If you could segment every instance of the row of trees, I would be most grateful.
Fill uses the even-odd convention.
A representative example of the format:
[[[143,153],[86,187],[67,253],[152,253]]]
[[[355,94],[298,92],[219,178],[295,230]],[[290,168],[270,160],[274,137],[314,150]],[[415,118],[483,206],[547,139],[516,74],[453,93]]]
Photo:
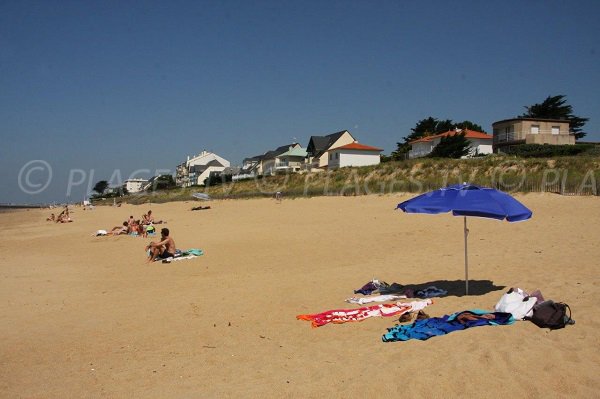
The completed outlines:
[[[574,115],[572,106],[567,103],[565,94],[555,96],[549,96],[541,103],[529,106],[525,106],[526,112],[518,117],[549,119],[560,119],[569,121],[570,131],[577,139],[583,138],[586,134],[582,129],[589,119]],[[434,135],[455,129],[467,129],[481,132],[485,131],[480,125],[468,120],[456,123],[449,119],[438,119],[431,116],[419,121],[408,136],[404,137],[402,142],[398,142],[396,151],[392,152],[391,159],[396,160],[404,159],[410,148],[410,142],[425,137]],[[444,138],[431,154],[432,157],[443,157],[460,158],[468,153],[469,144],[463,133]]]

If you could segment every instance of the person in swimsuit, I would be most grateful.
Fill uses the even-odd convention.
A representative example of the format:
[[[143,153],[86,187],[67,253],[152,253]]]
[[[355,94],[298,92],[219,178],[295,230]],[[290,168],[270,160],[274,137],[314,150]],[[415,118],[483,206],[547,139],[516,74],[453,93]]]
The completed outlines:
[[[109,235],[116,235],[127,234],[128,232],[128,224],[126,220],[125,222],[123,222],[122,226],[116,226],[107,233]]]
[[[176,250],[176,246],[174,240],[170,236],[169,228],[162,228],[161,231],[161,241],[157,243],[152,242],[146,247],[146,251],[149,251],[148,263],[152,262],[157,258],[161,259],[165,259],[173,257]]]
[[[150,234],[154,234],[156,231],[155,227],[151,224],[146,226],[142,226],[144,229],[143,233],[143,237],[147,237],[149,233]]]
[[[148,213],[143,215],[144,224],[148,225],[153,224],[162,224],[163,222],[162,220],[156,221],[155,220],[152,214],[152,211],[150,210],[149,209]]]

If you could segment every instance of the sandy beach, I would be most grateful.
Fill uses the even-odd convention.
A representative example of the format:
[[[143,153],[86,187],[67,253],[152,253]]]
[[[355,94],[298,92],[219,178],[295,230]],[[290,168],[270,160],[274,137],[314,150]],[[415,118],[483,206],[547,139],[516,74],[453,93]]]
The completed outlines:
[[[464,296],[463,219],[446,215],[409,215],[393,209],[410,195],[284,199],[281,203],[267,199],[99,207],[89,212],[76,207],[71,224],[56,224],[45,221],[51,210],[35,210],[0,213],[3,228],[0,301],[0,396],[6,398],[126,398],[287,397],[312,398],[413,397],[456,398],[460,397],[593,398],[600,396],[600,295],[598,230],[600,219],[599,197],[564,197],[546,194],[530,194],[516,197],[533,211],[533,219],[518,224],[470,218],[469,225],[470,296]],[[526,321],[507,326],[479,327],[421,341],[383,343],[380,337],[398,321],[392,317],[312,328],[308,321],[296,320],[298,314],[357,307],[343,301],[372,278],[407,285],[434,285],[450,291],[424,310],[433,317],[474,308],[491,310],[508,286],[532,291],[538,287],[546,298],[569,303],[577,324],[558,331],[543,330]],[[206,252],[202,257],[168,264],[145,264],[144,246],[152,239],[126,236],[92,237],[91,232],[119,225],[131,215],[138,218],[150,208],[157,219],[164,219],[179,249],[200,248]],[[212,209],[192,212],[190,207],[209,204]]]

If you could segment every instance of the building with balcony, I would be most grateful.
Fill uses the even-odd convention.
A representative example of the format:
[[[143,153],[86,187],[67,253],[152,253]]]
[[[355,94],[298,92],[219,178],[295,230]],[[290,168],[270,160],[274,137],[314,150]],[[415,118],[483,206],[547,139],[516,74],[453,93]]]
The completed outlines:
[[[209,176],[211,172],[223,172],[225,168],[230,167],[230,162],[227,160],[214,153],[206,151],[203,151],[199,154],[193,157],[188,156],[186,161],[176,167],[176,173],[175,182],[177,186],[184,187],[188,187],[194,185],[203,185],[205,179]]]
[[[278,156],[277,160],[274,165],[276,173],[278,171],[299,172],[303,167],[306,161],[307,151],[303,148],[298,145],[298,146],[292,148]]]
[[[285,170],[285,166],[283,168],[281,156],[285,153],[297,148],[301,148],[300,144],[296,143],[292,143],[287,145],[281,146],[273,150],[266,152],[262,157],[259,164],[258,169],[258,175],[271,175],[275,174],[279,170]]]
[[[569,132],[569,120],[553,119],[541,119],[521,117],[494,122],[492,125],[493,129],[493,149],[494,153],[503,152],[503,150],[511,146],[526,144],[572,145],[575,145],[575,136]]]
[[[144,186],[148,183],[148,179],[127,179],[123,184],[123,188],[126,192],[131,193],[136,193],[142,191]]]

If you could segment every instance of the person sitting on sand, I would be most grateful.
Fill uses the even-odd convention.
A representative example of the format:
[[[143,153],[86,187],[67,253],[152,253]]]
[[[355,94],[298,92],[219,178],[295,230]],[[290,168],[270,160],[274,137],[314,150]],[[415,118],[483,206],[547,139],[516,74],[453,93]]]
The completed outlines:
[[[138,235],[144,237],[146,237],[146,227],[140,220],[136,220],[135,223],[135,230]]]
[[[52,213],[51,216],[46,219],[46,221],[55,221],[56,218],[54,213]]]
[[[131,219],[127,221],[128,227],[128,234],[135,235],[139,234],[138,233],[138,224],[136,220]]]
[[[152,215],[152,211],[150,210],[149,209],[148,213],[143,216],[144,224],[148,225],[151,224],[162,224],[163,222],[162,220],[156,221],[155,221],[153,216]]]
[[[56,217],[55,222],[58,223],[60,222],[61,223],[71,222],[72,220],[70,219],[68,206],[65,206],[65,209]]]
[[[151,224],[149,225],[143,227],[145,227],[145,231],[144,232],[143,237],[147,237],[150,234],[155,234],[156,230],[154,226]]]
[[[176,250],[176,246],[174,240],[170,236],[169,228],[162,228],[161,231],[161,241],[157,243],[152,242],[146,247],[146,251],[149,251],[148,263],[153,262],[156,258],[162,259],[166,259],[174,256]]]
[[[58,223],[69,223],[73,221],[70,217],[69,214],[68,208],[67,208],[61,212],[56,218],[55,222]]]

